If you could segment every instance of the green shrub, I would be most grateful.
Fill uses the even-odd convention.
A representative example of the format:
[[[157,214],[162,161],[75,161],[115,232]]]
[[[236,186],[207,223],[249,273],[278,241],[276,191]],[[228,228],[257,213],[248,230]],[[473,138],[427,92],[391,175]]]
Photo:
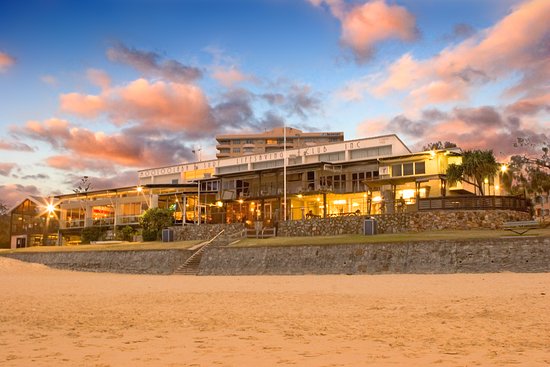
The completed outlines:
[[[143,229],[142,233],[142,237],[143,241],[147,242],[148,241],[156,241],[158,238],[159,240],[159,234],[160,232],[154,229]]]
[[[84,244],[88,244],[92,241],[98,241],[101,239],[105,232],[101,227],[86,227],[82,230],[81,235],[81,243]]]
[[[133,240],[133,236],[135,233],[134,229],[130,226],[128,225],[118,230],[117,236],[120,240],[125,241],[131,241]]]
[[[170,209],[156,208],[150,208],[144,213],[140,219],[140,223],[143,230],[143,241],[150,241],[160,239],[160,235],[163,228],[170,227],[173,223],[173,213]],[[146,238],[152,238],[154,234],[154,239],[147,240]]]

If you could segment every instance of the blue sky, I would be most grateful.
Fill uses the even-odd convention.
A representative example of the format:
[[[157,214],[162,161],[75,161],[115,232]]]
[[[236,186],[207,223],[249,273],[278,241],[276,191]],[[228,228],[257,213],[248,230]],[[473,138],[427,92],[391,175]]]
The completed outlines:
[[[514,153],[512,143],[517,136],[530,136],[535,141],[548,140],[549,85],[549,29],[550,7],[545,0],[414,1],[366,0],[116,1],[0,1],[0,199],[11,204],[24,194],[45,194],[70,192],[81,175],[89,175],[96,188],[135,184],[138,169],[193,160],[192,149],[201,145],[204,158],[215,156],[214,134],[242,131],[262,131],[284,123],[305,130],[344,131],[347,139],[394,132],[415,149],[430,141],[453,141],[466,148],[491,148],[503,156]]]

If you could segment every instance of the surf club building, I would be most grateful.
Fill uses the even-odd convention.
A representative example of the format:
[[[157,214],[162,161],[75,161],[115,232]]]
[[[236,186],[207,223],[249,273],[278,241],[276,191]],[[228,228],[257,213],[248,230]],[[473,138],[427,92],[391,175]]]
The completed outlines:
[[[264,227],[276,226],[279,221],[354,215],[373,215],[458,208],[466,209],[480,206],[480,202],[470,200],[478,195],[474,186],[464,182],[448,185],[445,172],[450,163],[461,164],[462,151],[458,148],[418,152],[412,152],[395,134],[387,135],[276,151],[152,168],[139,171],[136,186],[56,196],[51,198],[27,198],[11,210],[11,224],[12,248],[40,244],[70,244],[79,242],[82,230],[87,227],[119,228],[126,226],[139,227],[139,218],[147,208],[159,207],[172,209],[176,225],[198,225],[212,223],[244,223],[249,226],[261,221]],[[517,208],[524,211],[524,205],[506,197],[498,175],[487,178],[483,206],[494,208]]]

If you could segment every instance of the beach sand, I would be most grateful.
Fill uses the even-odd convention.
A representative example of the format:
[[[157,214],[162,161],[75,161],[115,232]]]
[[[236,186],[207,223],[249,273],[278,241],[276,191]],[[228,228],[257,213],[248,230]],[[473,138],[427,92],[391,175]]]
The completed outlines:
[[[490,274],[335,276],[259,276],[235,277],[160,276],[74,272],[50,269],[44,266],[0,258],[0,365],[5,366],[343,366],[505,366],[509,365],[550,366],[550,274]]]

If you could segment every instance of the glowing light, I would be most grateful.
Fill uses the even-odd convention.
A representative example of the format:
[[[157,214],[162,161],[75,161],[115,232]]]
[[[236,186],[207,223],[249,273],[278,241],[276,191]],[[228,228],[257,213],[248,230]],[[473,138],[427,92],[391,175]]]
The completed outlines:
[[[216,204],[217,207],[223,207],[223,202],[221,201],[217,201]]]
[[[353,202],[352,205],[354,207],[358,207],[359,205],[359,203],[355,202]]]
[[[143,190],[144,189],[140,186],[137,187],[137,192],[142,192]]]
[[[400,195],[404,198],[402,199],[410,199],[415,197],[415,190],[411,189],[407,189],[409,190],[402,190],[402,194]]]
[[[376,196],[374,197],[373,197],[372,201],[375,202],[380,202],[382,200],[381,196]]]
[[[484,182],[486,185],[489,181],[489,179],[487,178],[486,179],[485,177]]]
[[[303,196],[302,194],[298,194],[297,196],[300,200]]]
[[[344,199],[340,200],[335,200],[333,201],[334,205],[344,205],[348,202]]]
[[[500,169],[502,173],[506,172],[507,170],[507,165],[503,164],[504,165],[501,165]]]
[[[316,200],[318,202],[320,202],[321,198],[319,197],[317,197]]]
[[[241,204],[245,201],[242,199],[240,199],[238,200],[239,204]]]
[[[48,213],[51,214],[55,211],[55,208],[53,204],[48,204],[46,208]]]
[[[434,159],[436,154],[434,150],[430,151],[430,159]]]

